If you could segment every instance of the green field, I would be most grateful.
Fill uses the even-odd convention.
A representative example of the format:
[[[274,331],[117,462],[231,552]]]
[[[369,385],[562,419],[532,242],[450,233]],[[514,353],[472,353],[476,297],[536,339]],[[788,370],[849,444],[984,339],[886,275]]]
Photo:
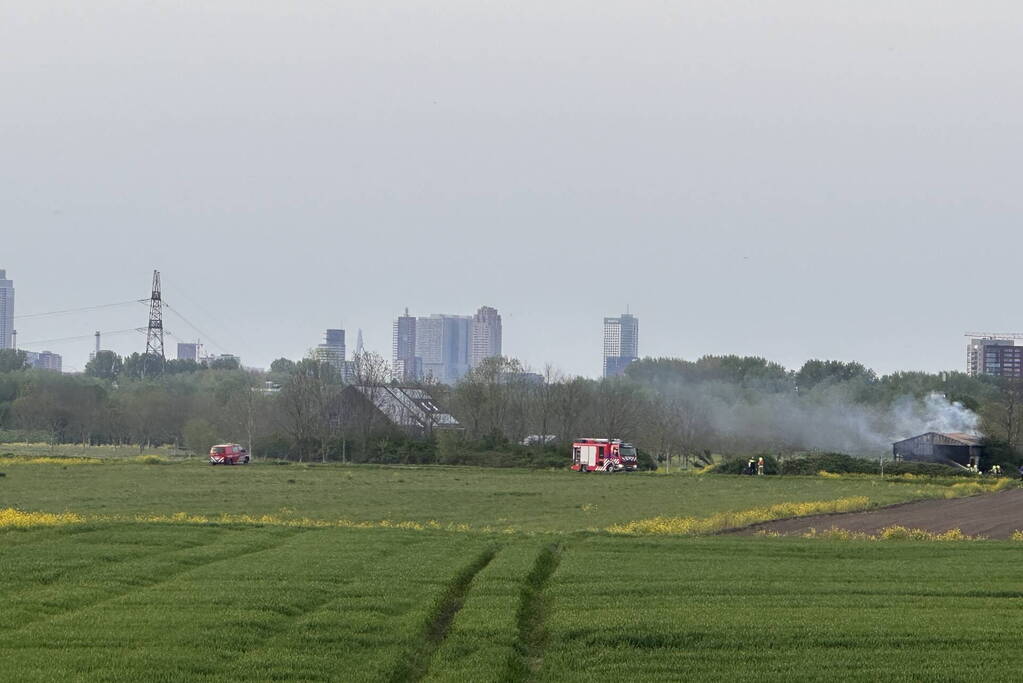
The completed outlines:
[[[812,477],[748,477],[645,474],[583,475],[574,472],[481,468],[276,465],[260,464],[232,467],[212,467],[195,460],[165,465],[144,465],[110,460],[94,465],[21,465],[0,460],[0,470],[6,474],[0,482],[0,506],[51,512],[71,511],[89,515],[170,515],[182,512],[213,517],[223,514],[273,515],[284,518],[414,521],[539,532],[567,532],[604,528],[617,522],[661,516],[703,516],[785,502],[800,502],[864,496],[881,506],[941,493],[945,487],[915,483],[896,483],[863,478],[831,479]]]
[[[582,681],[659,680],[1016,680],[1014,654],[1023,621],[1023,584],[1018,571],[1023,545],[1010,542],[892,542],[750,537],[629,537],[584,531],[656,515],[703,515],[776,503],[866,495],[878,503],[919,496],[923,485],[854,479],[637,475],[600,476],[547,472],[427,468],[255,466],[213,468],[192,462],[156,466],[114,461],[95,465],[0,463],[0,508],[77,513],[87,519],[74,525],[0,529],[0,679],[15,681],[94,680]],[[131,516],[176,514],[267,513],[279,518],[436,521],[471,525],[469,531],[339,528],[269,524],[136,522]]]

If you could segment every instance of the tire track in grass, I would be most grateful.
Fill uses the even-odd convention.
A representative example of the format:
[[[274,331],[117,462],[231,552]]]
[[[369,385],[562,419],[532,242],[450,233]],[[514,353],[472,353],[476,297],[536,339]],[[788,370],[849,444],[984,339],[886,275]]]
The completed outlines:
[[[517,619],[519,638],[514,655],[510,658],[504,680],[511,682],[529,681],[536,677],[542,666],[544,653],[548,637],[546,622],[549,605],[549,598],[545,592],[553,575],[559,566],[563,549],[560,544],[553,544],[543,548],[537,558],[521,589],[519,608],[516,615]]]
[[[20,528],[16,529],[11,528],[0,530],[0,548],[11,548],[36,547],[47,543],[62,542],[73,537],[104,531],[103,527],[92,525],[70,526],[56,526],[24,529]]]
[[[399,662],[388,680],[392,683],[409,683],[420,681],[428,672],[433,655],[444,640],[455,617],[462,607],[473,580],[495,557],[500,548],[492,547],[487,549],[475,558],[473,562],[460,571],[450,582],[431,610],[418,644]]]
[[[214,546],[220,539],[219,535],[202,542],[191,542],[185,545],[154,547],[148,552],[137,552],[112,560],[104,559],[99,562],[95,561],[88,565],[75,566],[62,569],[42,579],[38,574],[35,583],[18,586],[0,588],[0,598],[13,598],[37,590],[42,585],[52,585],[65,581],[73,581],[77,579],[75,572],[84,569],[94,569],[102,564],[103,570],[116,570],[118,566],[148,560],[157,559],[161,556]],[[66,536],[50,539],[54,545],[80,539],[85,532],[65,532]],[[89,533],[109,532],[109,529],[92,529]],[[40,544],[31,544],[31,550],[38,550]],[[6,630],[1,625],[0,631]]]
[[[300,607],[295,612],[285,615],[280,624],[275,627],[274,633],[263,636],[262,642],[250,641],[249,645],[242,647],[230,656],[232,665],[246,658],[250,658],[268,650],[274,645],[281,646],[274,639],[285,638],[292,632],[300,629],[302,625],[316,615],[339,603],[347,596],[338,594],[344,587],[349,587],[357,581],[354,577],[362,575],[368,568],[399,553],[422,546],[429,541],[423,540],[406,545],[387,548],[374,552],[357,563],[344,568],[347,576],[330,591]]]
[[[122,598],[136,591],[149,589],[174,580],[184,574],[213,565],[272,550],[283,545],[296,536],[312,531],[310,530],[278,534],[279,541],[275,543],[260,543],[254,546],[247,544],[242,550],[218,555],[203,561],[186,561],[163,575],[158,579],[149,580],[145,579],[96,600],[89,601],[71,608],[41,615],[37,618],[25,621],[18,627],[6,633],[16,633],[27,630],[32,627],[42,627],[62,619],[69,618],[76,614]],[[208,548],[217,544],[211,543],[185,549],[190,550]],[[151,557],[143,557],[142,559],[154,559]],[[171,553],[157,553],[162,555]]]

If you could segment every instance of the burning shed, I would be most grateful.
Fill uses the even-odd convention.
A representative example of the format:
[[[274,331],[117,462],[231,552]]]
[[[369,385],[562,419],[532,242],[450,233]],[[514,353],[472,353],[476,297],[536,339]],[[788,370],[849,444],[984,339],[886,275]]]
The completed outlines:
[[[983,451],[980,436],[974,434],[930,432],[893,443],[893,454],[896,460],[954,463],[963,466],[977,466]]]

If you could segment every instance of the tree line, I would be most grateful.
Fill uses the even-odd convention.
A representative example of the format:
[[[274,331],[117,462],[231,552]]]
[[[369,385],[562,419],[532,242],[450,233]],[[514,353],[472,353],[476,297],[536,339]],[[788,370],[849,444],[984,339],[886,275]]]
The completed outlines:
[[[232,361],[204,365],[188,361],[160,361],[140,353],[123,357],[100,351],[80,376],[28,369],[20,352],[0,352],[0,439],[147,446],[172,444],[202,455],[216,442],[238,442],[250,446],[257,457],[331,461],[550,465],[564,463],[571,440],[581,436],[630,440],[665,465],[708,460],[712,454],[786,453],[829,450],[872,456],[889,449],[891,441],[926,431],[953,431],[976,428],[986,433],[990,451],[1006,462],[1018,460],[1023,426],[1023,387],[1019,381],[957,373],[908,372],[879,376],[859,363],[811,360],[794,372],[760,357],[708,356],[693,361],[671,358],[643,359],[632,364],[621,378],[589,379],[564,375],[551,365],[532,373],[517,360],[500,357],[485,360],[456,385],[422,385],[461,425],[461,430],[410,435],[393,426],[372,404],[375,392],[389,383],[388,363],[376,353],[357,354],[346,375],[327,363],[312,359],[277,359],[266,372],[241,369]]]

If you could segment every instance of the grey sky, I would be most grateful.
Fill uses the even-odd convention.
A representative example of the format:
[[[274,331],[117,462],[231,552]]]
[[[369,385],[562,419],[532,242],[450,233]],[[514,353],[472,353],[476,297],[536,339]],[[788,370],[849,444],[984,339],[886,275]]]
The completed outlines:
[[[485,303],[503,313],[505,351],[539,368],[548,360],[568,372],[595,375],[601,370],[601,318],[630,309],[640,317],[642,354],[693,357],[707,353],[756,353],[793,367],[810,357],[857,359],[877,369],[962,369],[966,331],[1011,331],[1019,328],[1020,185],[1023,13],[1017,2],[552,2],[142,2],[7,0],[0,9],[0,265],[16,283],[19,314],[143,298],[153,267],[162,269],[168,301],[248,364],[264,366],[277,356],[299,357],[332,325],[364,330],[367,347],[390,356],[390,321],[407,305],[413,313],[471,313]],[[22,320],[16,326],[25,342],[144,325],[142,306],[84,315]],[[51,345],[71,367],[83,367],[91,343]],[[141,337],[121,336],[104,345],[122,352],[142,349]],[[183,338],[196,334],[170,316],[166,326]]]

